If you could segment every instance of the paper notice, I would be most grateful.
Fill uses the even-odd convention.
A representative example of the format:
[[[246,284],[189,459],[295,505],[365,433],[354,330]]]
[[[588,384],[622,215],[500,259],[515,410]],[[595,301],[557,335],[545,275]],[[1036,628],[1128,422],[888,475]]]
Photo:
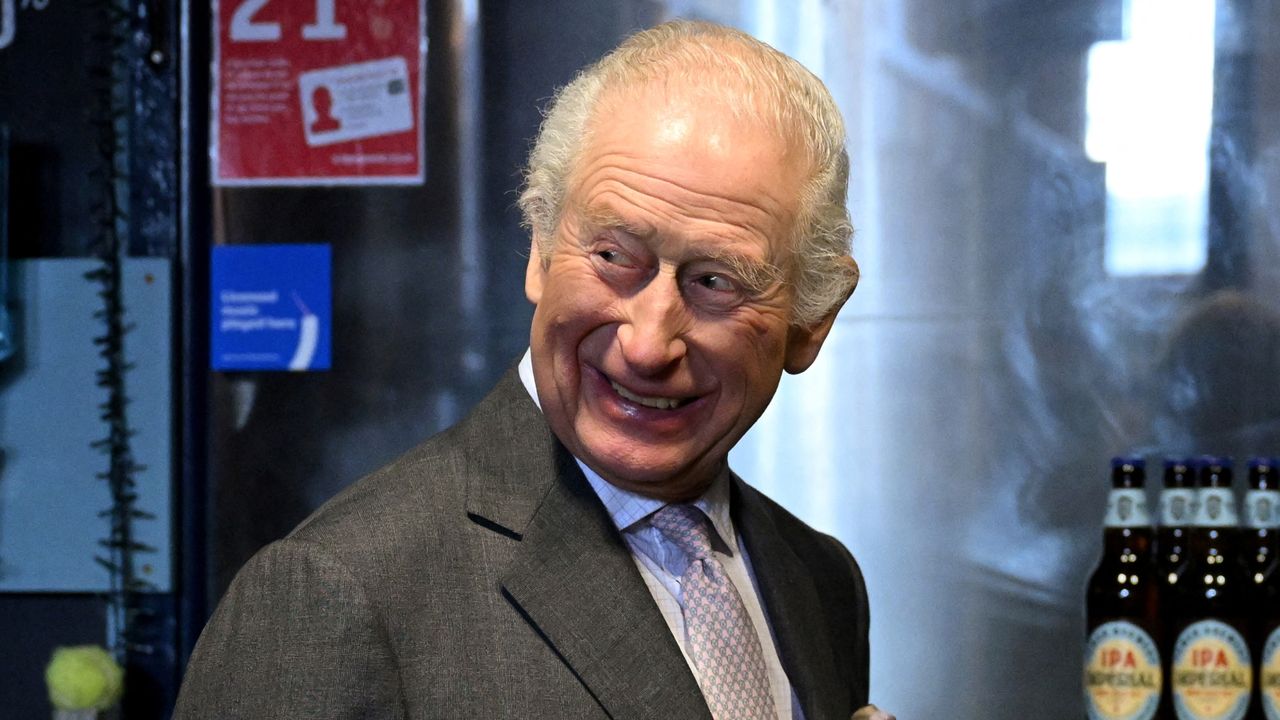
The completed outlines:
[[[411,131],[414,127],[407,62],[401,56],[311,71],[300,74],[298,79],[305,137],[308,146],[319,146]]]

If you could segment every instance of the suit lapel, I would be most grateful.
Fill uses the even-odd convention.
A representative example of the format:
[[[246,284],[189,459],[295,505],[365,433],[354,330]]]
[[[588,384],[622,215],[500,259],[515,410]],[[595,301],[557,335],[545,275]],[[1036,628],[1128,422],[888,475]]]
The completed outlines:
[[[808,720],[835,718],[847,706],[846,689],[837,676],[829,632],[823,622],[824,613],[817,590],[804,563],[794,551],[768,512],[760,495],[735,476],[733,480],[735,525],[741,529],[754,574],[776,641],[780,658]]]
[[[553,436],[513,371],[504,378],[490,398],[506,398],[494,408],[478,407],[478,415],[489,411],[503,441],[487,448],[481,482],[472,485],[468,493],[468,513],[520,540],[514,559],[502,579],[502,586],[513,604],[557,652],[612,718],[619,720],[638,718],[711,718],[698,687],[616,528],[571,456]]]

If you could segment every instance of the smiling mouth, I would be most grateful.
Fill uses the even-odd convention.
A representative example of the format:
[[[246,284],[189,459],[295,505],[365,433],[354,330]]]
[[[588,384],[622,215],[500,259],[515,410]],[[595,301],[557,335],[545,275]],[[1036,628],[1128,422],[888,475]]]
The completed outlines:
[[[636,394],[628,390],[616,382],[611,380],[610,383],[614,390],[623,398],[647,407],[664,410],[672,410],[677,408],[684,404],[687,400],[679,398],[649,397]]]

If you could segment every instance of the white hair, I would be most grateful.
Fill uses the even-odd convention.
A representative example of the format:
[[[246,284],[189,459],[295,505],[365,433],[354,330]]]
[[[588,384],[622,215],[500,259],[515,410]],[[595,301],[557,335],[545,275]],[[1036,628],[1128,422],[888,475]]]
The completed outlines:
[[[795,259],[790,279],[794,286],[793,324],[812,327],[838,305],[857,283],[857,267],[847,261],[853,231],[845,202],[849,169],[843,120],[830,94],[821,81],[795,60],[739,30],[705,22],[676,20],[632,35],[612,52],[583,70],[552,98],[529,157],[524,188],[518,200],[526,224],[539,240],[539,251],[548,259],[565,204],[569,179],[590,134],[590,123],[605,90],[631,87],[653,79],[689,79],[699,88],[723,91],[716,95],[730,113],[750,115],[765,122],[781,139],[798,144],[810,162],[811,176],[799,192],[799,209],[792,246]]]

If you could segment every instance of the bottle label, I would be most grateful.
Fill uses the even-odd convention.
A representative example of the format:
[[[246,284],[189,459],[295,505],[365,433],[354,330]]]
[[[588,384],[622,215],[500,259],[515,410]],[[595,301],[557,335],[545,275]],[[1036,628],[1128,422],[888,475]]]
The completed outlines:
[[[1234,496],[1230,488],[1201,488],[1199,492],[1199,504],[1195,524],[1202,527],[1235,527],[1237,523],[1237,511]]]
[[[1151,520],[1147,505],[1145,490],[1132,488],[1111,489],[1108,499],[1106,516],[1104,521],[1105,527],[1122,527],[1151,526]]]
[[[1244,525],[1251,529],[1280,529],[1280,490],[1250,490],[1246,492],[1244,503]]]
[[[1132,623],[1121,621],[1103,623],[1090,634],[1086,648],[1084,681],[1086,706],[1089,720],[1149,720],[1155,716],[1161,694],[1162,678],[1159,654],[1155,643],[1147,632]]]
[[[1212,619],[1194,622],[1181,632],[1175,645],[1171,680],[1175,707],[1179,720],[1242,720],[1248,708],[1253,683],[1251,659],[1244,637],[1234,627]]]
[[[1169,527],[1189,526],[1194,518],[1197,507],[1195,490],[1188,488],[1167,488],[1161,492],[1159,500],[1159,521],[1162,526]]]
[[[1260,677],[1260,693],[1267,720],[1280,720],[1280,627],[1271,633],[1264,646]]]

